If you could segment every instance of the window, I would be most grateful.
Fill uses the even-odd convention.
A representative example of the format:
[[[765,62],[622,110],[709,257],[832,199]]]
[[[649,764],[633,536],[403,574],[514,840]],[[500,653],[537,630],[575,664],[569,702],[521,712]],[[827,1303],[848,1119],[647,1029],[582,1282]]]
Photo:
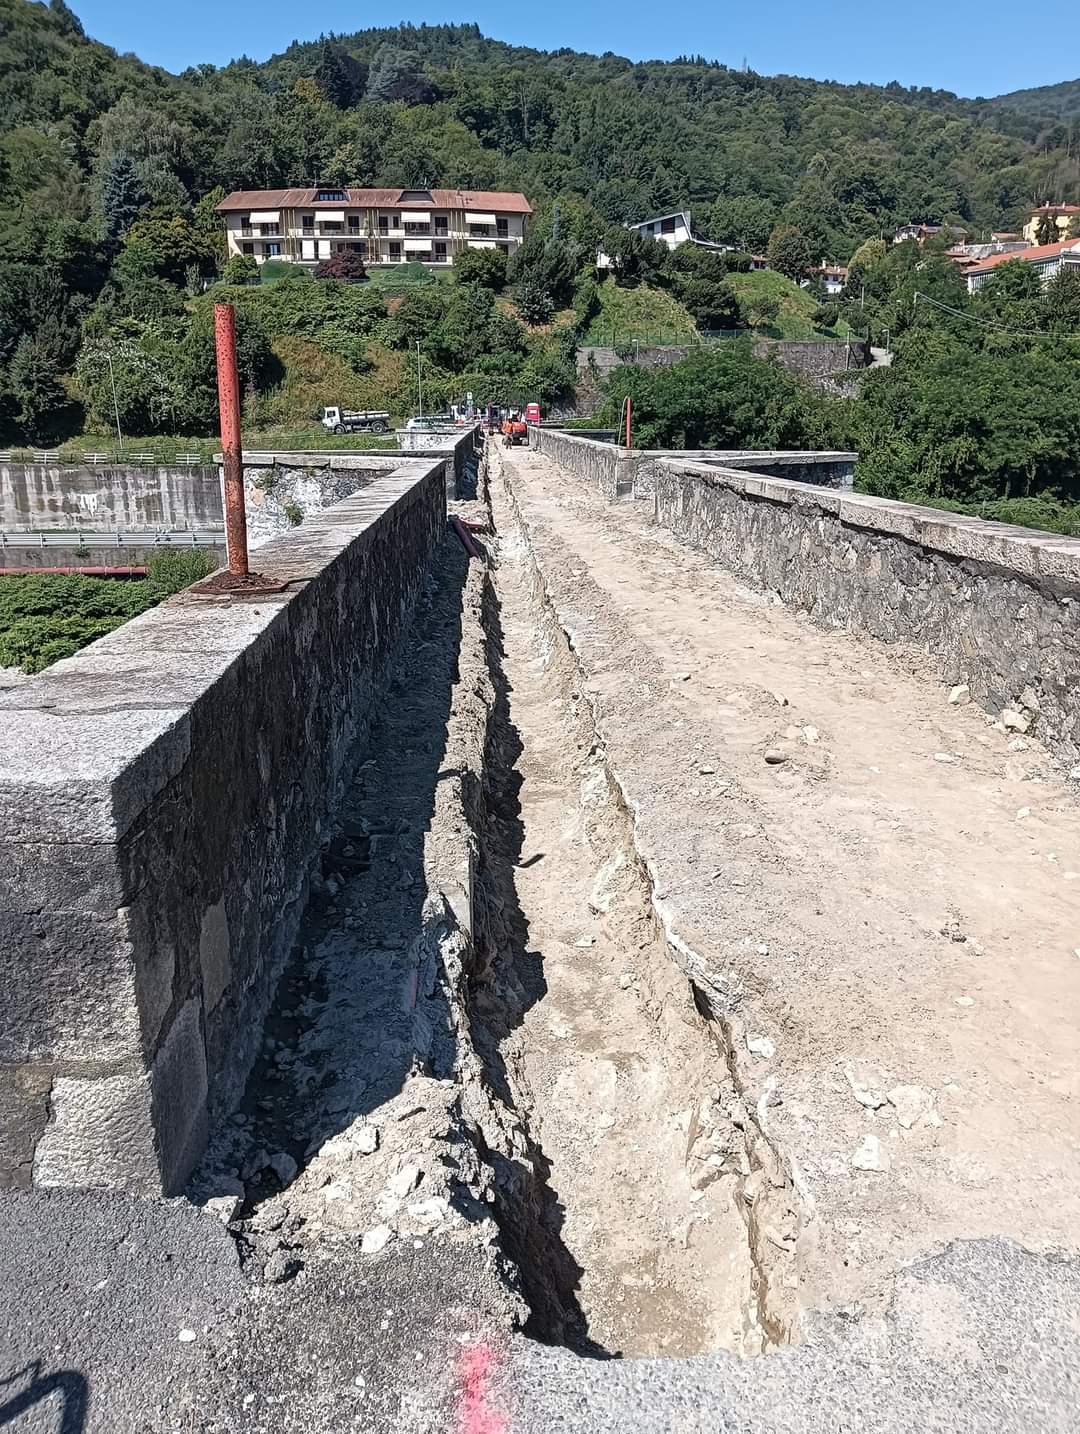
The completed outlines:
[[[661,226],[661,233],[674,235],[676,228],[676,221],[674,217],[662,219]]]
[[[254,256],[254,244],[249,242],[240,244],[241,252],[245,255]]]
[[[430,224],[426,223],[406,223],[405,228],[406,235],[417,236],[426,236],[430,234],[431,230]]]
[[[436,262],[445,262],[447,258],[447,243],[436,241],[434,244],[434,253]]]
[[[333,201],[342,201],[347,200],[347,195],[343,189],[319,189],[316,194],[316,202]]]
[[[242,215],[240,218],[240,231],[242,235],[249,235],[253,233],[250,219],[250,215]]]
[[[281,255],[282,247],[280,243],[272,242],[265,245],[265,252],[267,257],[277,257]]]
[[[448,234],[448,217],[444,215],[440,216],[438,215],[434,217],[434,231],[436,236],[442,235],[445,236]]]
[[[360,215],[351,214],[347,216],[347,224],[350,232],[358,232],[360,224]]]
[[[391,262],[397,262],[401,260],[402,254],[402,246],[400,241],[391,241],[389,245],[389,258]]]
[[[302,215],[302,228],[305,233],[313,234],[314,230],[314,216],[309,214]]]
[[[508,219],[497,216],[496,227],[497,236],[501,238],[508,238]]]

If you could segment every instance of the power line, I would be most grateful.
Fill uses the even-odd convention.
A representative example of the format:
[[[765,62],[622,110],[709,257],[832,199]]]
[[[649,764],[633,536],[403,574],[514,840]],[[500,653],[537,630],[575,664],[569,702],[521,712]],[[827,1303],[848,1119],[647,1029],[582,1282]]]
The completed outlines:
[[[966,313],[924,294],[920,291],[916,291],[914,297],[914,305],[916,309],[919,299],[955,316],[988,328],[1001,330],[1018,337],[1047,338],[1051,336],[1045,331],[1025,331],[1014,329],[1007,325],[996,321],[982,319],[974,315]]]

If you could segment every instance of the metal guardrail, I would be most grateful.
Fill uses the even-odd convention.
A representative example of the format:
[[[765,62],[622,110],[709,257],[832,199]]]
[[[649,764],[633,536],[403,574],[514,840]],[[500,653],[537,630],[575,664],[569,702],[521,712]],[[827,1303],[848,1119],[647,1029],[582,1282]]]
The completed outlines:
[[[166,458],[153,452],[135,451],[94,452],[64,454],[58,451],[31,450],[30,461],[37,464],[51,464],[70,467],[111,465],[116,466],[134,465],[170,467],[215,466],[212,458],[196,453],[183,453]],[[0,462],[14,462],[14,450],[0,452]]]
[[[77,528],[32,531],[0,530],[0,551],[7,547],[19,548],[46,547],[84,548],[95,547],[185,547],[223,546],[225,542],[225,530],[129,530],[125,529],[91,530]]]

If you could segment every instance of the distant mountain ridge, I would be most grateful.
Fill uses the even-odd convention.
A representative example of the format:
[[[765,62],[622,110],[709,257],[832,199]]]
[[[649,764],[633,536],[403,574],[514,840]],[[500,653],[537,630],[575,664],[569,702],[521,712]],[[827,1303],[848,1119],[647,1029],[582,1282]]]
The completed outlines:
[[[1013,91],[985,102],[994,107],[1009,109],[1018,114],[1048,119],[1065,120],[1080,117],[1080,78],[1048,85]]]

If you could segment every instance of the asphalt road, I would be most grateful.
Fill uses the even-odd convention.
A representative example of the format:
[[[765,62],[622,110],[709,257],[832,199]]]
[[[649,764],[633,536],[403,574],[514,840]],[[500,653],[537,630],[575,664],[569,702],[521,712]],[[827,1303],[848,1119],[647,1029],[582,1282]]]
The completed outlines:
[[[813,1321],[805,1344],[750,1361],[722,1355],[685,1360],[597,1361],[538,1345],[508,1330],[509,1301],[496,1253],[450,1242],[395,1242],[377,1257],[362,1257],[354,1241],[329,1248],[288,1283],[267,1286],[247,1279],[232,1239],[215,1219],[181,1200],[160,1203],[101,1193],[50,1193],[0,1196],[0,1428],[23,1434],[136,1434],[304,1431],[308,1434],[547,1434],[600,1431],[779,1434],[927,1431],[1076,1434],[1080,1404],[1080,1269],[1075,1261],[1030,1253],[1002,1241],[961,1244],[900,1274],[887,1316],[873,1318],[853,1309]]]

